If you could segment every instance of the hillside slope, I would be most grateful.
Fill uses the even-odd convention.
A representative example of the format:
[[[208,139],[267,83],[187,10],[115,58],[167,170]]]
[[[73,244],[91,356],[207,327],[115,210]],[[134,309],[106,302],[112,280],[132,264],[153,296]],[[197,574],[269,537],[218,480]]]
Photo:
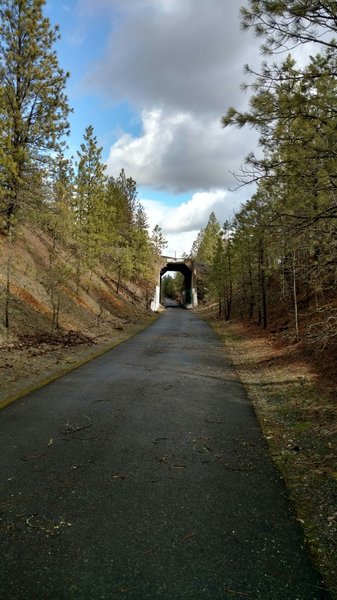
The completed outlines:
[[[1,292],[0,309],[0,342],[10,339],[20,338],[24,335],[39,332],[51,332],[53,311],[50,278],[50,253],[51,241],[45,233],[25,227],[13,245],[12,252],[12,270],[10,288],[11,295],[10,306],[10,329],[7,333],[4,321],[7,256],[7,243],[4,234],[0,239],[0,287]],[[64,253],[64,260],[70,272],[65,284],[58,287],[60,298],[59,323],[61,331],[79,331],[87,335],[94,335],[111,330],[130,321],[136,321],[146,313],[146,300],[144,290],[131,283],[121,286],[118,295],[116,291],[116,283],[113,272],[107,273],[101,270],[94,272],[86,272],[81,276],[78,290],[76,289],[75,274],[75,265],[69,264],[69,257]]]
[[[154,315],[147,308],[148,301],[146,291],[134,283],[122,282],[117,293],[117,281],[114,273],[101,268],[81,275],[78,290],[76,283],[76,272],[75,265],[66,253],[57,259],[68,272],[66,281],[57,286],[57,296],[52,294],[50,259],[51,241],[46,233],[25,226],[11,247],[11,274],[10,279],[9,330],[5,326],[6,285],[8,258],[8,245],[6,235],[0,234],[0,373],[2,381],[0,388],[0,403],[23,390],[51,377],[113,344],[127,337],[152,319]],[[55,322],[55,312],[58,313],[58,328]]]

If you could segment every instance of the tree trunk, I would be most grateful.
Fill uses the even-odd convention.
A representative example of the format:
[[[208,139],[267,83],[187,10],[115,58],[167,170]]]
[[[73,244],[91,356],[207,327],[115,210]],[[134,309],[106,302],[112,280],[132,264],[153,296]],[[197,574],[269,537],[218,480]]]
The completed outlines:
[[[233,291],[232,273],[231,260],[231,249],[230,242],[228,239],[227,246],[227,250],[228,272],[228,291],[226,295],[226,302],[225,317],[226,321],[229,321],[231,316],[232,299]]]
[[[9,331],[10,325],[10,320],[9,316],[10,308],[10,301],[11,281],[12,259],[12,254],[13,232],[13,226],[10,218],[8,225],[7,240],[7,254],[6,277],[6,284],[5,307],[5,326],[8,332]]]
[[[118,278],[116,288],[116,292],[118,296],[119,292],[121,281],[121,267],[119,267],[118,272]]]
[[[147,280],[146,285],[146,309],[149,309],[149,283]]]
[[[295,325],[296,339],[298,342],[299,338],[299,332],[298,313],[297,292],[297,288],[296,269],[296,265],[295,258],[296,260],[295,252],[294,250],[293,255],[292,267],[293,281],[293,295],[294,305]]]
[[[250,259],[249,262],[249,285],[250,289],[249,308],[249,319],[252,320],[254,315],[255,302],[254,285],[251,264]]]
[[[58,332],[59,328],[59,324],[60,306],[60,295],[58,292],[57,301],[56,318],[56,329]]]
[[[260,317],[264,330],[267,326],[267,298],[266,287],[265,264],[265,257],[263,241],[264,240],[260,239],[259,244],[259,277],[260,281],[261,301],[261,306]]]

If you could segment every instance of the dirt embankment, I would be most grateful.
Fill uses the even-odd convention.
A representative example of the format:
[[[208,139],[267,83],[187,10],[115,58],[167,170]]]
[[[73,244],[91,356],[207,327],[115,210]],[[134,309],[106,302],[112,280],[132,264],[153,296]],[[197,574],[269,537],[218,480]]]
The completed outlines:
[[[79,332],[71,331],[67,333],[54,335],[42,334],[22,336],[19,341],[0,345],[0,409],[21,396],[61,376],[67,372],[105,352],[127,339],[149,324],[154,319],[153,315],[146,315],[135,323],[129,322],[118,329],[107,330],[106,333],[99,332],[95,335],[88,336]]]
[[[198,309],[219,333],[245,387],[253,403],[272,456],[285,481],[296,516],[303,527],[307,545],[326,581],[333,597],[337,598],[337,437],[336,369],[329,371],[329,356],[326,364],[323,353],[314,358],[313,353],[300,343],[287,343],[285,336],[262,332],[257,326],[236,322],[228,322],[217,319],[211,309]]]
[[[106,268],[82,273],[78,285],[76,281],[76,265],[65,251],[59,252],[57,266],[51,264],[51,241],[45,233],[25,227],[21,231],[10,250],[11,271],[10,276],[9,330],[5,326],[6,285],[9,250],[6,237],[0,234],[0,406],[26,389],[36,386],[42,381],[49,380],[128,337],[151,320],[154,316],[147,308],[146,290],[131,282],[118,285],[114,273]]]

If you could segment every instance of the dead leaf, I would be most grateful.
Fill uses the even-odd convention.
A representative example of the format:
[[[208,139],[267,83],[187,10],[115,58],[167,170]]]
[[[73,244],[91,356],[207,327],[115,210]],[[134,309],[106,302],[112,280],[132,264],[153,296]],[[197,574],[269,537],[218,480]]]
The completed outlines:
[[[20,456],[21,460],[26,461],[33,460],[41,458],[45,456],[45,453],[39,453],[41,454],[32,455],[28,455],[24,454]]]

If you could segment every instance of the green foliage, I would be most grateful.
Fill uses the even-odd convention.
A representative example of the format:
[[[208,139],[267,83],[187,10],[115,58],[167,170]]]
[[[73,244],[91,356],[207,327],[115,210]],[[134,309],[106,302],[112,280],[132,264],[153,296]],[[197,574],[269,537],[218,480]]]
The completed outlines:
[[[105,166],[102,162],[102,148],[98,147],[92,126],[87,126],[84,135],[84,140],[78,153],[77,173],[75,180],[75,191],[73,203],[73,207],[76,217],[74,223],[74,240],[77,257],[77,286],[81,272],[84,265],[93,270],[104,252],[106,238],[105,233],[105,213],[107,212],[106,195],[107,178],[105,174]]]
[[[11,291],[12,240],[14,235],[13,228],[19,219],[27,219],[30,212],[35,216],[37,211],[41,209],[43,184],[43,180],[48,174],[52,153],[60,149],[62,136],[68,132],[67,116],[70,110],[64,92],[67,76],[59,67],[56,54],[53,47],[58,37],[58,30],[51,27],[48,19],[43,16],[42,8],[44,4],[44,0],[4,0],[0,5],[0,187],[0,207],[8,237],[8,252],[6,276],[5,324],[8,329]]]
[[[334,343],[337,338],[337,323],[333,306],[336,282],[335,266],[337,257],[336,231],[337,225],[336,179],[337,165],[337,143],[336,139],[337,113],[336,86],[337,48],[332,36],[337,30],[336,5],[329,1],[313,3],[306,0],[262,1],[250,0],[248,8],[242,8],[243,28],[254,28],[256,34],[265,40],[262,50],[266,54],[287,49],[292,44],[315,42],[322,52],[310,57],[306,66],[300,68],[290,54],[279,63],[263,62],[260,74],[256,75],[248,110],[242,113],[231,107],[222,120],[223,127],[254,127],[259,133],[260,152],[258,156],[252,153],[247,156],[245,166],[237,176],[241,184],[256,182],[257,191],[237,214],[227,237],[227,245],[219,238],[209,273],[209,297],[218,298],[220,315],[228,298],[232,304],[234,312],[244,318],[254,319],[265,327],[274,307],[283,308],[284,322],[293,323],[293,334],[296,339],[303,336],[320,344]],[[308,309],[313,313],[313,323],[302,324],[300,307]],[[196,249],[202,248],[204,233],[200,232]],[[326,308],[327,300],[331,301],[331,310]]]
[[[154,247],[155,252],[159,255],[164,251],[168,244],[167,240],[164,237],[161,229],[157,223],[152,232],[151,241]]]
[[[249,0],[249,6],[241,8],[242,20],[242,27],[246,29],[253,28],[257,37],[264,37],[265,41],[261,48],[264,54],[269,55],[284,49],[289,50],[289,46],[294,47],[300,43],[315,43],[329,47],[336,48],[336,42],[332,38],[337,30],[337,21],[336,4],[334,0],[322,0],[315,2],[308,0]],[[323,36],[322,32],[328,35]]]
[[[139,205],[137,194],[136,182],[131,177],[127,177],[123,168],[117,178],[110,177],[109,182],[109,196],[113,199],[113,203],[115,210],[115,226],[119,235],[121,235],[130,241],[131,232],[134,221]]]
[[[73,201],[74,221],[74,241],[77,258],[77,283],[83,270],[88,267],[92,270],[99,264],[104,264],[106,269],[113,268],[117,277],[115,290],[119,293],[123,279],[133,279],[146,285],[154,283],[155,273],[156,254],[149,236],[147,217],[143,207],[137,199],[136,182],[122,170],[118,178],[108,178],[105,174],[105,166],[102,162],[102,149],[97,146],[97,141],[91,125],[85,131],[84,140],[78,153],[79,159],[75,184],[75,192]]]
[[[181,297],[182,292],[184,288],[184,278],[183,274],[179,272],[175,272],[173,276],[170,274],[165,275],[167,276],[162,277],[162,293],[163,297],[164,297],[179,301]]]
[[[209,295],[218,301],[219,311],[219,316],[224,315],[226,320],[229,320],[231,316],[233,289],[232,258],[233,260],[232,244],[230,226],[229,222],[225,222],[223,230],[218,234],[217,243],[213,255],[208,274],[209,286]]]
[[[204,263],[208,264],[212,261],[214,252],[217,244],[218,237],[220,233],[221,227],[215,216],[214,212],[212,212],[209,217],[208,222],[205,228],[201,230],[197,238],[193,244],[192,248],[191,253],[195,261],[199,263]]]
[[[0,5],[0,209],[7,232],[7,251],[5,305],[5,323],[9,328],[9,310],[11,291],[12,246],[18,222],[39,226],[48,233],[50,242],[49,253],[49,276],[48,287],[52,309],[52,330],[58,329],[61,307],[61,290],[75,277],[78,289],[81,274],[98,270],[116,279],[116,288],[118,293],[124,280],[133,279],[146,289],[146,302],[148,306],[158,271],[159,253],[166,243],[159,229],[155,230],[153,239],[149,234],[147,216],[137,197],[137,183],[122,170],[117,177],[107,177],[105,164],[92,125],[86,128],[75,164],[64,157],[64,136],[69,132],[67,119],[70,109],[64,92],[68,75],[60,69],[54,46],[59,37],[58,28],[52,26],[43,13],[45,0],[4,0]]]
[[[42,170],[46,171],[52,152],[60,148],[61,138],[68,130],[67,116],[70,110],[64,92],[67,76],[59,67],[56,54],[53,47],[58,37],[58,29],[51,27],[48,19],[43,16],[42,9],[44,2],[40,0],[4,0],[0,6],[0,94],[1,116],[1,179],[4,208],[8,220],[12,213],[20,209],[26,209],[30,203],[34,203],[35,184]]]
[[[214,255],[216,251],[218,243],[218,239],[221,233],[221,227],[215,216],[214,212],[212,212],[209,217],[207,225],[199,233],[191,248],[191,256],[196,264],[199,265],[199,275],[197,278],[197,293],[199,301],[202,301],[208,297],[210,297],[210,283],[209,270],[212,264]],[[206,269],[206,273],[202,273],[202,269]]]

